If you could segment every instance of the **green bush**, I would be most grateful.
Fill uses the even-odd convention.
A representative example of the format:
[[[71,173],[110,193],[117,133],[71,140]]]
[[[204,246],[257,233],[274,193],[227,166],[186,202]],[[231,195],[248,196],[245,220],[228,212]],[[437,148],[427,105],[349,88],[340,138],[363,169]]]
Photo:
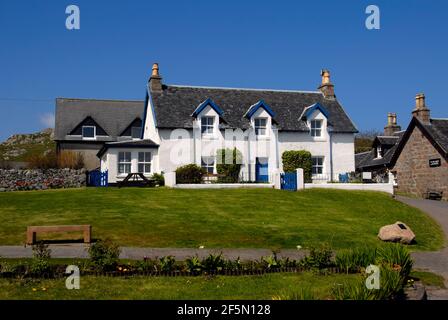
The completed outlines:
[[[396,243],[390,243],[378,249],[376,264],[381,265],[386,265],[394,269],[399,271],[401,276],[404,278],[408,277],[412,269],[413,263],[411,256],[407,248],[400,244]]]
[[[120,252],[119,246],[109,240],[100,240],[93,244],[89,249],[89,255],[93,265],[98,271],[111,271],[115,270],[118,264]]]
[[[194,164],[189,164],[177,168],[176,171],[176,183],[181,184],[198,184],[202,182],[202,177],[205,173],[204,169]]]
[[[221,149],[217,150],[217,162],[216,166],[218,175],[225,175],[217,178],[219,183],[237,183],[239,179],[239,176],[242,164],[242,155],[240,151],[236,148],[232,149]]]
[[[299,263],[299,265],[306,268],[317,269],[323,269],[331,267],[334,265],[332,258],[333,253],[331,249],[328,245],[325,244],[318,248],[314,247],[310,249],[309,255],[302,259]]]
[[[301,150],[297,151],[287,151],[283,152],[282,157],[283,168],[284,172],[296,172],[296,169],[302,168],[304,172],[304,182],[308,183],[312,182],[312,164],[311,153],[305,150]]]
[[[291,292],[283,294],[276,296],[273,297],[273,300],[317,300],[315,292],[312,288],[308,287],[302,287],[304,288],[300,288],[296,291]]]
[[[151,177],[154,181],[155,179],[155,184],[159,186],[164,186],[165,184],[165,182],[163,174],[154,173]]]
[[[38,242],[38,243],[32,246],[33,258],[30,263],[29,267],[29,271],[33,274],[38,275],[42,275],[50,272],[51,267],[50,265],[51,251],[48,247],[48,245],[42,242]]]
[[[377,254],[376,248],[357,248],[351,249],[338,251],[335,257],[335,264],[339,269],[343,270],[347,273],[358,272],[371,264],[374,264],[376,260]]]
[[[210,272],[216,271],[220,271],[225,267],[226,263],[222,255],[222,253],[214,255],[215,254],[210,254],[202,261],[203,269]]]
[[[158,262],[159,264],[159,270],[163,272],[169,272],[174,271],[176,262],[175,258],[172,256],[166,256],[161,258],[160,258]]]
[[[201,272],[203,268],[203,266],[201,262],[198,257],[199,256],[196,256],[188,258],[185,261],[185,267],[187,271],[193,273],[193,274],[197,274]]]

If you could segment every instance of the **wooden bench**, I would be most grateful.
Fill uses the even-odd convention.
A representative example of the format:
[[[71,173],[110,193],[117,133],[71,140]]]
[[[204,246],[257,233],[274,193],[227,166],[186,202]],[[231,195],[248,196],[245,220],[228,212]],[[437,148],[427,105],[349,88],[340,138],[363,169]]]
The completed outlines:
[[[443,191],[440,190],[428,189],[425,195],[425,197],[426,199],[441,200],[443,195]]]
[[[27,244],[32,245],[36,243],[36,237],[37,233],[46,232],[44,233],[53,232],[66,232],[79,231],[83,231],[84,243],[91,243],[91,232],[92,228],[91,225],[62,225],[58,226],[27,226]]]

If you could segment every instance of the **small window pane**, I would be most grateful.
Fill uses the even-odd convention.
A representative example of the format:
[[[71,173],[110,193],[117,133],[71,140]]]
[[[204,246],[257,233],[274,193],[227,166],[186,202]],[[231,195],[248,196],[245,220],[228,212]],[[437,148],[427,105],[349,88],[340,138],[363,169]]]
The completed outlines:
[[[207,173],[212,174],[213,174],[214,170],[214,157],[202,157],[201,160],[201,167],[206,170]]]
[[[204,134],[213,134],[213,128],[214,118],[212,117],[202,117],[201,120],[201,133]]]
[[[141,137],[141,128],[139,127],[133,127],[132,126],[131,131],[132,138],[137,139]]]
[[[82,129],[82,136],[85,138],[94,138],[95,136],[95,127],[91,126],[83,126]]]

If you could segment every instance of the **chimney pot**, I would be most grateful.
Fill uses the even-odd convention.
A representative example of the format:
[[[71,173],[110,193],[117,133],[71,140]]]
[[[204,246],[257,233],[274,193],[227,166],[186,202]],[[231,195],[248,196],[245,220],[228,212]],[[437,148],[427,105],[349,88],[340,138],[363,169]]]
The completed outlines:
[[[422,93],[418,93],[415,97],[415,108],[412,112],[413,116],[419,119],[422,123],[426,124],[430,124],[430,110],[426,105],[425,99],[425,95]]]
[[[318,88],[323,94],[325,98],[330,99],[335,99],[334,89],[334,85],[331,83],[330,78],[330,71],[326,69],[322,69],[321,71],[321,75],[322,79],[321,84]]]
[[[158,63],[154,63],[152,67],[152,71],[151,76],[149,80],[150,88],[151,91],[155,92],[160,91],[158,92],[162,91],[162,78],[159,73],[159,67]]]
[[[387,123],[387,124],[384,128],[384,135],[386,136],[390,136],[394,135],[394,133],[399,131],[401,130],[401,126],[397,125],[397,118],[396,113],[391,113],[390,111],[387,115],[388,120]]]

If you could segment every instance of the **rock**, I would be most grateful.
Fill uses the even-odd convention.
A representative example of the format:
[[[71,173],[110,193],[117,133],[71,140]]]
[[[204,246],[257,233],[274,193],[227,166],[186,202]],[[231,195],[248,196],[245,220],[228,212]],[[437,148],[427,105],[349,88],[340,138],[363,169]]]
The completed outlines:
[[[380,228],[378,236],[382,241],[397,242],[405,244],[411,244],[415,239],[415,235],[409,227],[405,223],[398,221],[394,224],[384,226]]]
[[[0,188],[0,192],[6,192],[6,189],[4,188]]]
[[[406,300],[427,300],[427,294],[425,286],[420,282],[415,282],[413,285],[404,289],[404,293]]]

